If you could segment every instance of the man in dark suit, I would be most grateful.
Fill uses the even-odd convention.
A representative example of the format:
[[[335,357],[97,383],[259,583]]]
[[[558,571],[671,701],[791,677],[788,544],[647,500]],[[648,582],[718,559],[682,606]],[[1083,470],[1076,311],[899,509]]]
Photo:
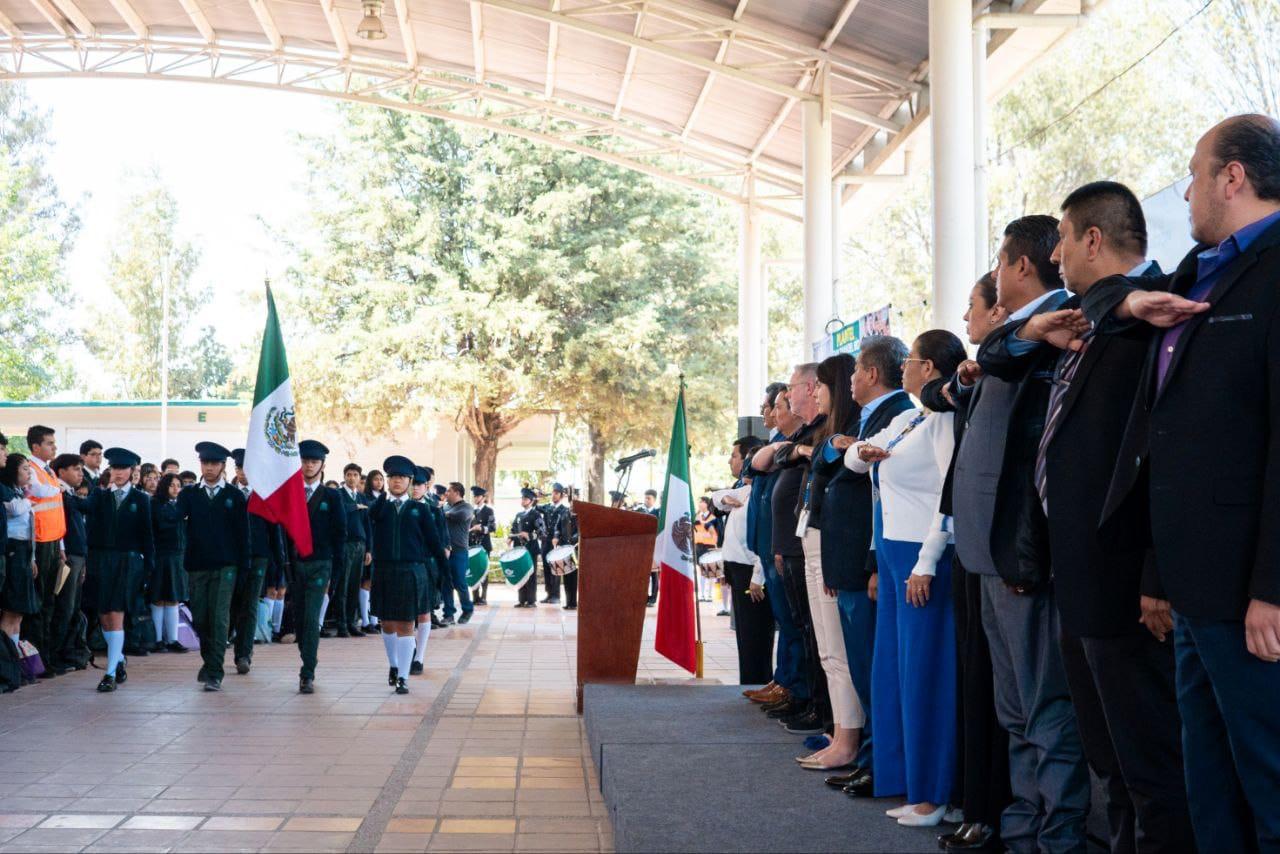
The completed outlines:
[[[824,510],[825,518],[841,520],[839,524],[823,526],[821,533],[824,577],[835,591],[851,680],[866,718],[852,772],[828,779],[830,786],[840,784],[851,797],[870,797],[873,793],[872,763],[871,666],[875,632],[875,604],[873,600],[877,581],[874,558],[871,554],[873,497],[870,474],[853,472],[843,464],[843,454],[857,439],[864,439],[884,429],[898,414],[914,406],[908,394],[902,390],[902,369],[909,352],[902,340],[888,336],[875,336],[863,340],[852,382],[853,397],[859,408],[857,436],[837,435],[816,452],[823,457],[817,465],[829,464],[832,474],[826,486]]]
[[[1031,473],[1042,432],[1056,354],[1043,352],[1006,378],[983,374],[984,341],[976,362],[963,362],[951,389],[952,396],[968,397],[965,431],[956,452],[952,493],[957,554],[966,571],[980,575],[982,623],[990,644],[998,719],[1009,735],[1010,774],[1013,803],[1002,812],[1000,837],[1011,851],[1083,851],[1089,781],[1058,646],[1058,618],[1047,560],[1028,559],[1019,548],[1019,533],[1029,525],[1028,508],[1039,509]],[[1057,219],[1037,214],[1012,221],[1005,229],[996,270],[997,299],[1013,323],[1057,308],[1068,298],[1052,255],[1058,241]]]
[[[1280,699],[1280,409],[1280,122],[1262,115],[1244,115],[1225,120],[1200,139],[1190,163],[1192,179],[1187,191],[1195,247],[1163,288],[1146,290],[1133,282],[1110,280],[1090,290],[1082,308],[1101,334],[1121,334],[1132,325],[1147,327],[1150,337],[1143,372],[1103,512],[1104,536],[1124,514],[1125,503],[1139,499],[1148,506],[1157,578],[1171,605],[1188,798],[1197,842],[1203,850],[1257,851],[1280,848],[1280,731],[1275,718]]]
[[[1144,564],[1152,567],[1145,537],[1133,535],[1147,527],[1145,505],[1126,501],[1115,520],[1117,536],[1099,536],[1098,523],[1145,358],[1149,335],[1137,327],[1115,335],[1093,336],[1075,305],[1098,282],[1114,275],[1159,279],[1159,265],[1146,260],[1146,225],[1139,200],[1126,186],[1106,181],[1084,185],[1066,198],[1054,257],[1075,297],[1057,312],[1043,313],[996,331],[983,348],[983,365],[991,375],[1007,376],[1043,351],[1057,354],[1055,377],[1033,474],[1038,499],[1047,516],[1047,542],[1028,546],[1049,548],[1060,624],[1060,647],[1086,758],[1106,789],[1111,852],[1184,850],[1194,844],[1185,792],[1175,688],[1173,644],[1161,626],[1148,631],[1139,618],[1163,605],[1140,592]]]
[[[316,440],[303,440],[298,444],[313,547],[309,554],[298,554],[295,545],[291,548],[291,561],[295,571],[289,594],[294,597],[297,644],[301,660],[299,693],[314,694],[314,681],[317,662],[323,604],[331,576],[338,571],[343,560],[347,526],[345,510],[338,490],[323,484],[323,466],[329,450],[326,446]]]

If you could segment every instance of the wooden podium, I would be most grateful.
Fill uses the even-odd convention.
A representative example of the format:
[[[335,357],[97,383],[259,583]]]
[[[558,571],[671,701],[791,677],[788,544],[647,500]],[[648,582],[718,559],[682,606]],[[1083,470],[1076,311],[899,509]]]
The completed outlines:
[[[588,682],[635,684],[658,519],[648,514],[612,508],[576,500],[572,506],[577,517],[579,531],[578,564],[577,710],[582,713],[583,685]]]

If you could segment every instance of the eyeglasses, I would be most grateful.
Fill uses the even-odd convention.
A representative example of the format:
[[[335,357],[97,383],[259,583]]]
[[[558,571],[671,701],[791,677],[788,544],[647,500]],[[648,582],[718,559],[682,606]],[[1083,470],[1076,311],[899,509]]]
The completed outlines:
[[[907,358],[903,360],[905,366],[905,363],[914,362],[924,363],[930,361],[929,359],[911,358]]]

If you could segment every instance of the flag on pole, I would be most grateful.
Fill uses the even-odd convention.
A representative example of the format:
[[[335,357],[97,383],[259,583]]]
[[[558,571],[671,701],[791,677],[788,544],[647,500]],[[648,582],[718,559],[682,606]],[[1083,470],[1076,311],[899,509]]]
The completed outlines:
[[[245,471],[250,483],[249,511],[282,526],[295,545],[301,557],[311,555],[313,547],[297,442],[295,408],[285,350],[273,297],[268,284],[266,297],[267,317],[245,450]]]
[[[674,417],[655,553],[655,559],[660,568],[660,593],[655,641],[656,651],[690,672],[697,674],[696,595],[694,556],[693,507],[689,473],[689,447],[687,439],[683,383],[682,379]]]

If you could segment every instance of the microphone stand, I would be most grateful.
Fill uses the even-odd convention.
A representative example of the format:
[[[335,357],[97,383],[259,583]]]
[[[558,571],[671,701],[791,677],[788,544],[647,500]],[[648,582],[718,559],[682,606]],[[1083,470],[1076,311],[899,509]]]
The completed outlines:
[[[636,461],[634,460],[617,466],[618,479],[615,491],[625,496],[628,487],[632,472],[632,467]]]

